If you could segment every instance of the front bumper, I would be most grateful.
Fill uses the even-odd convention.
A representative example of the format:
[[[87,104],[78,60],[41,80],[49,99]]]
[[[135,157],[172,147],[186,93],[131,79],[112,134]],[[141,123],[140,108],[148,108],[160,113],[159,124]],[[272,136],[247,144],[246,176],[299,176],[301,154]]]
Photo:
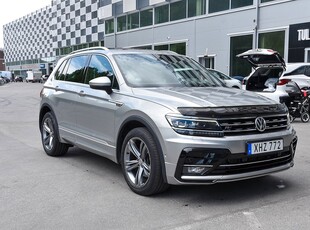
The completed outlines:
[[[292,129],[281,133],[286,135],[273,134],[276,136],[267,138],[283,138],[285,144],[283,150],[274,152],[254,155],[247,155],[245,147],[241,149],[234,147],[236,143],[236,139],[229,141],[222,141],[222,145],[220,146],[221,141],[208,145],[207,143],[203,145],[192,144],[187,146],[183,142],[182,146],[184,147],[176,160],[176,164],[166,162],[167,183],[172,184],[210,184],[222,182],[227,182],[248,179],[258,177],[282,171],[288,169],[294,165],[294,159],[297,143],[297,137],[295,131]],[[246,145],[249,140],[265,140],[266,138],[260,139],[253,135],[252,137],[240,138],[239,141],[240,146]]]

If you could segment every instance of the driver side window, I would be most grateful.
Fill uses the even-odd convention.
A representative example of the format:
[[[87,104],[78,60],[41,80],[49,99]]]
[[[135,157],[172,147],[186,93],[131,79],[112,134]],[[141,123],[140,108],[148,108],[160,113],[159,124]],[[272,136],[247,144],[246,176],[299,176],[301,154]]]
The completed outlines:
[[[100,77],[108,77],[111,81],[113,90],[114,89],[119,89],[118,84],[116,79],[111,65],[107,58],[103,56],[99,55],[93,55],[91,58],[87,71],[86,76],[85,83],[88,84],[90,80]]]

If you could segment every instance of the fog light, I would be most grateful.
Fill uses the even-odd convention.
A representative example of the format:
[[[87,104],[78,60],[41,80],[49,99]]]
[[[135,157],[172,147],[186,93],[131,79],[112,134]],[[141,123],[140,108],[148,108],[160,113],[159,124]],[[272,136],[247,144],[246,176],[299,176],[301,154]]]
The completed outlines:
[[[204,167],[194,166],[189,166],[191,167],[187,167],[186,166],[187,170],[186,169],[187,173],[192,174],[202,174],[208,171],[208,168]]]

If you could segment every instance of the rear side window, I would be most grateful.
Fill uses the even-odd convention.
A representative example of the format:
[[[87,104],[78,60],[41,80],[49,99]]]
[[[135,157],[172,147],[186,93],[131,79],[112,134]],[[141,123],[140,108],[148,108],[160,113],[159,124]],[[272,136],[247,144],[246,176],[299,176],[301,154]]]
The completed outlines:
[[[89,57],[87,56],[79,56],[71,58],[68,68],[68,69],[66,72],[65,81],[75,82],[79,83],[83,83],[84,81],[84,71]]]
[[[302,66],[293,71],[289,73],[285,74],[284,75],[284,76],[297,75],[304,74],[306,67],[307,66]]]
[[[55,79],[58,80],[64,80],[64,74],[63,74],[65,66],[66,66],[67,60],[65,60],[65,62],[64,60],[58,69],[55,74]]]
[[[99,55],[93,55],[91,58],[87,71],[85,82],[87,84],[89,84],[89,81],[96,78],[101,77],[107,77],[111,80],[112,86],[112,88],[117,89],[119,88],[111,65],[109,61],[106,57]]]
[[[307,66],[306,70],[305,71],[305,75],[309,77],[310,77],[310,66]]]

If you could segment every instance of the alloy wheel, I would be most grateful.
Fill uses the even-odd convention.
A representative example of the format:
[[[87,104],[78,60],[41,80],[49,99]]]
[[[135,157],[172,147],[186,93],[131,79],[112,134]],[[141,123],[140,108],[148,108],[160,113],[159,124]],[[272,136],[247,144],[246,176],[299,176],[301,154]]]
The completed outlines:
[[[55,134],[52,121],[50,117],[49,117],[44,120],[44,121],[42,129],[42,136],[44,148],[48,150],[52,150],[53,146],[54,146],[54,142]]]
[[[150,177],[151,167],[151,158],[149,150],[145,142],[139,138],[135,137],[133,137],[127,142],[124,154],[124,161],[126,174],[129,179],[130,182],[136,187],[140,188],[147,184],[148,181]]]

